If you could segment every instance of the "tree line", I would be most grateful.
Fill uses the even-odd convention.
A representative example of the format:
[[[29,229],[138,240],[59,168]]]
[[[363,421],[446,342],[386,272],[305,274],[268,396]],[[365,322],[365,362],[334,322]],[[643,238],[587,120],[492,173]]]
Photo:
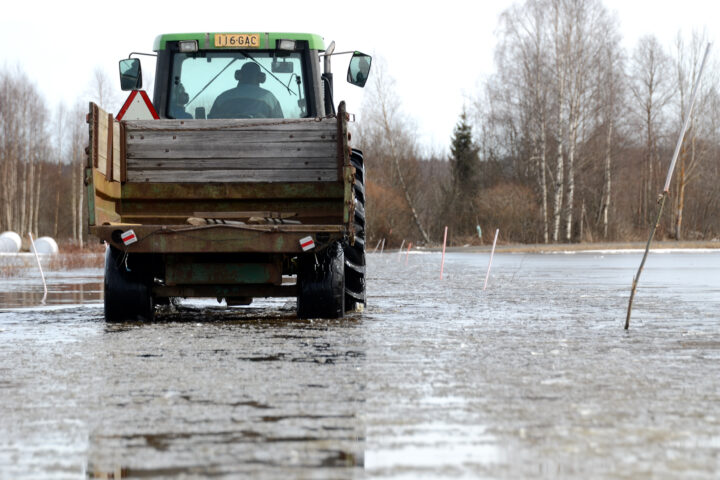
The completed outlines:
[[[451,244],[488,243],[497,227],[504,242],[535,243],[644,240],[681,125],[706,42],[703,32],[679,33],[672,45],[663,45],[653,36],[642,37],[629,52],[622,47],[618,18],[610,13],[600,0],[526,0],[509,7],[498,19],[495,71],[466,102],[450,139],[449,155],[424,151],[412,118],[404,114],[389,66],[376,58],[354,137],[364,152],[367,171],[368,244],[371,249],[384,238],[389,246],[409,240],[416,244],[440,244],[447,225]],[[86,238],[86,201],[82,167],[85,160],[87,99],[113,109],[118,96],[106,74],[97,69],[84,99],[73,106],[48,107],[36,85],[18,68],[3,67],[0,76],[0,231],[13,230],[24,236],[29,232],[82,243]],[[715,53],[708,63],[677,166],[667,210],[657,233],[660,238],[713,240],[720,236],[720,74]]]
[[[707,40],[702,32],[679,33],[672,46],[663,46],[655,36],[642,37],[629,53],[622,46],[618,18],[610,13],[600,0],[526,0],[510,7],[499,16],[495,72],[472,97],[459,117],[451,140],[450,156],[421,153],[412,120],[403,114],[388,69],[381,61],[371,77],[358,132],[368,166],[369,245],[383,238],[395,245],[404,239],[428,243],[441,243],[444,226],[449,225],[452,244],[481,243],[478,231],[485,231],[484,240],[492,240],[490,233],[499,227],[503,241],[529,243],[641,240],[646,236],[683,120]],[[720,234],[720,158],[720,94],[717,59],[713,54],[704,74],[670,192],[671,210],[662,220],[658,234],[665,239],[716,239]]]
[[[88,109],[86,101],[80,100],[71,107],[61,104],[53,108],[49,107],[37,86],[20,68],[6,66],[0,69],[0,166],[0,231],[12,230],[25,238],[29,232],[37,236],[47,235],[57,239],[71,241],[82,246],[87,239],[87,203],[84,181],[85,149],[88,143],[88,128],[85,120]],[[104,104],[116,102],[116,95],[112,93],[109,77],[100,69],[96,69],[88,87],[87,98]]]

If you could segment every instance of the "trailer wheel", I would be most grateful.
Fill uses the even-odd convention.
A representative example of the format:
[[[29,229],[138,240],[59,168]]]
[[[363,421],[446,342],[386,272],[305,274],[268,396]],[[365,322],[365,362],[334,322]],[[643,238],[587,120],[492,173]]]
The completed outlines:
[[[353,148],[350,160],[355,169],[355,181],[354,186],[355,208],[354,224],[355,234],[355,242],[353,246],[347,242],[343,244],[345,256],[345,305],[346,311],[356,310],[360,304],[366,306],[366,288],[365,275],[366,271],[365,250],[366,227],[365,210],[365,173],[362,152]]]
[[[343,248],[336,243],[321,252],[306,254],[299,258],[297,312],[299,318],[341,318],[344,314],[345,309],[344,296],[345,287],[344,264],[344,257]]]
[[[123,252],[111,246],[107,246],[105,257],[104,302],[104,313],[106,322],[139,321],[150,321],[153,317],[153,302],[149,286],[141,272],[128,272],[125,265]]]

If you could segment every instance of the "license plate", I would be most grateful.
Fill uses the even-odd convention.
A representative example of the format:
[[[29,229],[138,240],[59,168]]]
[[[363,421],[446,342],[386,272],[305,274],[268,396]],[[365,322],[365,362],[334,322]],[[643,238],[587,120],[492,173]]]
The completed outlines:
[[[260,48],[260,34],[215,34],[215,38],[214,42],[215,47],[230,48]]]

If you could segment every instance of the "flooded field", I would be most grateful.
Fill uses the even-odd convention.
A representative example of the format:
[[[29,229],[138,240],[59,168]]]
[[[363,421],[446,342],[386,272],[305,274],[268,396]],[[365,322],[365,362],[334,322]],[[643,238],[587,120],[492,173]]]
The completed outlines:
[[[48,274],[48,306],[37,306],[44,293],[38,275],[30,269],[24,276],[0,279],[0,478],[366,478],[408,479],[427,478],[676,478],[715,479],[720,471],[720,252],[714,251],[651,253],[640,283],[629,333],[623,330],[629,290],[642,253],[496,254],[487,291],[482,291],[489,255],[453,253],[446,256],[445,279],[439,281],[440,253],[369,255],[368,310],[337,321],[296,319],[294,302],[261,299],[249,307],[226,308],[213,301],[184,302],[179,308],[162,312],[155,323],[106,325],[102,319],[101,272],[87,269]]]

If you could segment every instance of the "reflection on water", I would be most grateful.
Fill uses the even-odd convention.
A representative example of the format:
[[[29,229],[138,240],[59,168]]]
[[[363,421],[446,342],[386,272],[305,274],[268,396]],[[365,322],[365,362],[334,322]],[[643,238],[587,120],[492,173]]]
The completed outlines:
[[[77,269],[79,270],[56,271],[46,271],[45,275],[48,291],[45,305],[60,305],[98,303],[102,301],[103,289],[103,272],[99,269]],[[6,278],[0,277],[0,308],[32,307],[40,305],[44,294],[42,279],[37,269],[24,269],[22,275]]]
[[[128,478],[162,477],[166,476],[248,478],[297,478],[300,471],[312,478],[361,478],[364,465],[364,431],[361,405],[365,403],[363,380],[357,377],[365,360],[365,344],[358,335],[363,324],[359,316],[336,321],[296,319],[294,303],[284,300],[258,300],[253,306],[227,309],[212,301],[191,301],[159,312],[155,323],[106,326],[100,342],[104,351],[126,351],[122,358],[111,356],[99,360],[98,368],[104,372],[98,386],[108,393],[104,409],[108,414],[91,429],[87,470],[103,474],[120,468]],[[148,423],[139,423],[138,418],[146,418]]]
[[[622,330],[629,291],[641,254],[593,253],[569,255],[496,254],[487,291],[482,290],[488,259],[486,254],[449,254],[443,280],[439,281],[440,254],[417,254],[401,261],[394,255],[369,255],[368,310],[341,320],[298,320],[292,300],[259,300],[250,307],[228,308],[211,301],[191,301],[160,311],[154,323],[104,324],[101,303],[0,310],[0,478],[208,478],[579,478],[718,478],[720,467],[720,333],[717,322],[720,305],[720,253],[651,254],[638,291],[630,332]],[[82,283],[84,292],[100,291],[100,273],[68,273],[54,285]],[[34,277],[4,284],[10,292],[38,289]]]
[[[69,284],[48,285],[48,294],[45,304],[50,305],[75,304],[96,303],[102,301],[102,295],[103,285],[101,281],[87,283]],[[36,287],[31,290],[7,291],[0,291],[0,307],[14,308],[40,305],[43,298],[44,292],[41,284],[39,291]]]

